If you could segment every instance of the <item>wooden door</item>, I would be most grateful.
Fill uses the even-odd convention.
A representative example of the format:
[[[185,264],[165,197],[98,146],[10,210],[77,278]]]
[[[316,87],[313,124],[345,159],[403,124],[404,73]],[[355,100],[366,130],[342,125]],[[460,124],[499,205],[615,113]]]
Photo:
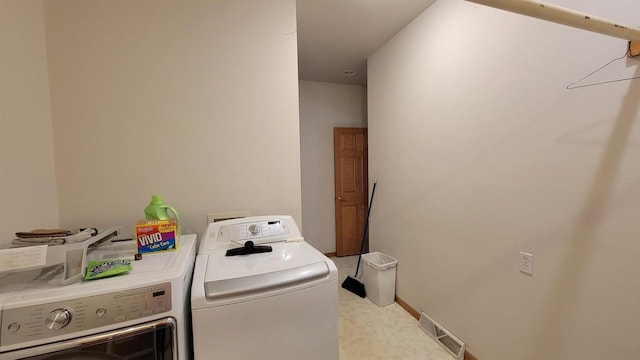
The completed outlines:
[[[343,256],[359,254],[367,211],[368,191],[367,146],[367,128],[334,128],[335,205],[336,245],[336,256]],[[368,250],[368,238],[365,242],[365,250]]]

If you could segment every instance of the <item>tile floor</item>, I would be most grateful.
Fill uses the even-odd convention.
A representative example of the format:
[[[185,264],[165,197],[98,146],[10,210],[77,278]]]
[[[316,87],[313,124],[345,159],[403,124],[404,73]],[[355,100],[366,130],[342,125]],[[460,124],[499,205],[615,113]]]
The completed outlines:
[[[446,352],[417,326],[417,321],[412,316],[396,303],[381,307],[377,306],[367,298],[362,298],[342,288],[341,284],[348,275],[354,276],[357,263],[357,256],[331,258],[337,266],[339,274],[339,322],[340,360],[453,360],[453,357]],[[362,273],[362,262],[359,269]]]

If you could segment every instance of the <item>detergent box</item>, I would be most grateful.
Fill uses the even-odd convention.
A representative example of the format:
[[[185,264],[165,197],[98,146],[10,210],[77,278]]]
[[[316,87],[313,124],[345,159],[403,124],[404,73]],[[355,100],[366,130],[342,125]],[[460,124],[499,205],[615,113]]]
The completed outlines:
[[[177,238],[178,228],[177,219],[168,219],[166,220],[140,220],[135,226],[135,236],[139,253],[146,253],[160,251],[172,251],[177,249],[178,245]]]

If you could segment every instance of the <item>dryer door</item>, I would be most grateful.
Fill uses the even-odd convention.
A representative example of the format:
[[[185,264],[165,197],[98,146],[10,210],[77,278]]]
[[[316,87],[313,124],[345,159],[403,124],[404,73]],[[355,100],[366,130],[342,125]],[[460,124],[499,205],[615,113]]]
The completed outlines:
[[[177,342],[176,321],[171,317],[160,320],[99,334],[41,346],[0,354],[0,359],[6,359],[31,360],[124,360],[128,359],[151,360],[177,360]]]

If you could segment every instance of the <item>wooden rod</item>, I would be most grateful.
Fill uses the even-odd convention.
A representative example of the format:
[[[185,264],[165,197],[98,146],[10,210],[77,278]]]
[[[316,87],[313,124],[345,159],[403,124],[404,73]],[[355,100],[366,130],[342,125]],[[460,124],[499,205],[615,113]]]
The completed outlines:
[[[578,28],[631,41],[640,41],[640,28],[629,26],[617,23],[594,16],[572,10],[543,2],[532,0],[466,0],[468,1],[504,10],[553,22]]]

